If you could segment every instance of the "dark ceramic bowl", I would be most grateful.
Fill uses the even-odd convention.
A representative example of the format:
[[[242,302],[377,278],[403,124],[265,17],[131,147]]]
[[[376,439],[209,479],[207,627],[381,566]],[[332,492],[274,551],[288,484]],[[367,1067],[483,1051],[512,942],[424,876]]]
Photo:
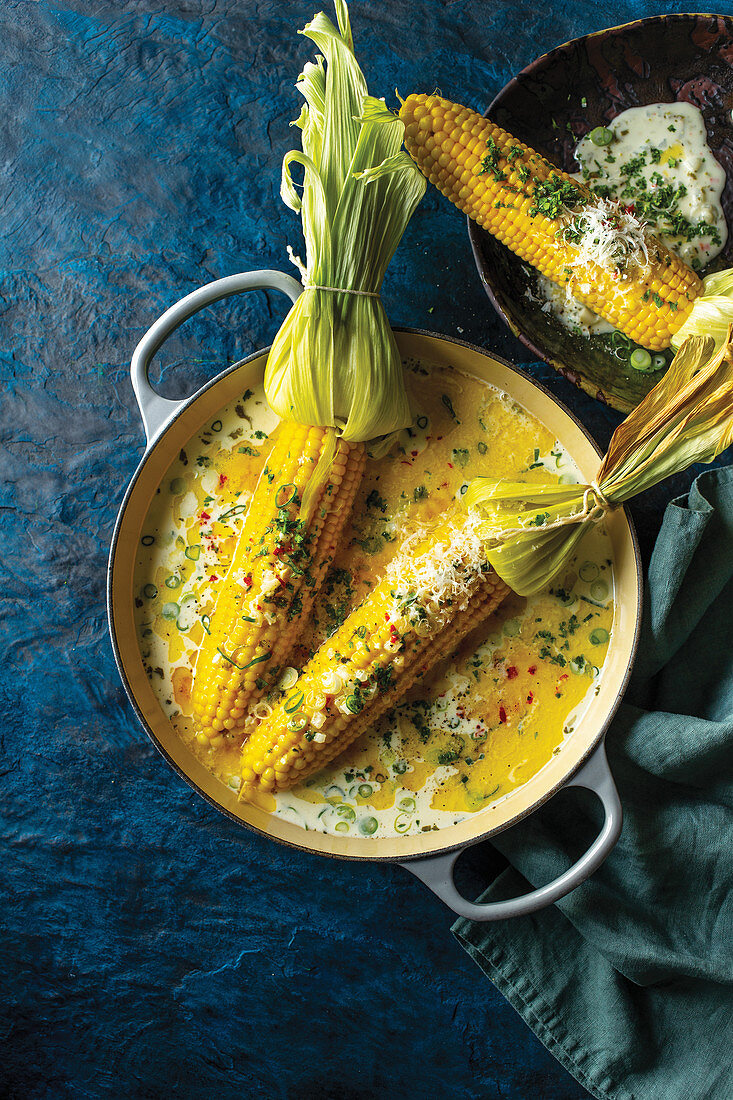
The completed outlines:
[[[488,108],[487,116],[566,171],[578,170],[573,153],[579,139],[595,127],[608,122],[625,109],[657,102],[689,102],[701,110],[706,124],[709,145],[728,175],[722,203],[731,232],[724,250],[703,274],[733,264],[733,16],[680,14],[645,19],[576,39],[535,60],[506,85]],[[534,353],[588,393],[625,412],[635,407],[661,376],[636,372],[615,356],[605,340],[572,334],[525,294],[529,284],[525,264],[474,222],[469,221],[469,234],[479,273],[491,301],[514,333]]]

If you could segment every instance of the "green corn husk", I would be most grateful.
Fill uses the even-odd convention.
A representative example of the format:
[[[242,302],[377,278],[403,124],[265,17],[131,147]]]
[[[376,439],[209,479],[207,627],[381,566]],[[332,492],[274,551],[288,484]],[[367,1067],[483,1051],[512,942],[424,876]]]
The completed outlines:
[[[301,215],[306,247],[306,265],[297,260],[305,285],[363,291],[359,294],[307,288],[290,311],[273,343],[266,368],[265,389],[269,403],[282,419],[337,428],[346,441],[366,441],[406,427],[411,419],[400,358],[379,294],[385,271],[427,183],[409,155],[401,150],[405,125],[379,101],[368,95],[365,79],[355,58],[346,2],[335,0],[339,29],[321,12],[302,31],[321,51],[315,62],[307,64],[296,86],[307,101],[296,124],[302,131],[302,152],[292,151],[284,157],[281,193],[286,204]],[[302,196],[290,176],[291,165],[300,164],[304,171]]]
[[[714,337],[692,336],[684,343],[662,380],[616,430],[593,485],[540,485],[519,480],[507,481],[480,477],[473,480],[462,500],[466,507],[479,510],[486,522],[484,530],[490,563],[499,575],[519,595],[529,595],[547,586],[566,566],[587,527],[606,516],[607,504],[616,506],[697,462],[710,462],[733,442],[733,327],[728,327],[723,345],[716,351]]]

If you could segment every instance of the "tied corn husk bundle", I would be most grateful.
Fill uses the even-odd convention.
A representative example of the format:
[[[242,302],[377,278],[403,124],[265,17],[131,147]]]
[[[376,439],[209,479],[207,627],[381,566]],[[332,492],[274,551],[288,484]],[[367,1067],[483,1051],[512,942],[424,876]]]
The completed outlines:
[[[399,430],[411,422],[400,357],[379,294],[383,275],[427,183],[402,146],[405,125],[382,102],[368,95],[365,79],[355,58],[347,7],[343,0],[335,0],[339,29],[321,12],[301,31],[322,51],[314,63],[307,64],[296,86],[307,101],[296,124],[302,130],[302,152],[292,151],[284,157],[281,194],[286,204],[301,215],[306,251],[306,264],[295,258],[306,289],[290,311],[273,344],[266,367],[265,390],[271,408],[286,420],[337,428],[345,441],[365,441]],[[303,166],[302,195],[291,176],[292,164]]]
[[[477,509],[486,520],[481,532],[487,543],[489,561],[501,578],[519,595],[529,595],[547,586],[566,566],[588,526],[604,518],[608,511],[666,478],[698,462],[710,462],[733,442],[733,327],[728,327],[722,347],[716,351],[713,336],[689,336],[661,381],[616,430],[593,484],[545,485],[480,477],[473,480],[463,498],[465,507]]]

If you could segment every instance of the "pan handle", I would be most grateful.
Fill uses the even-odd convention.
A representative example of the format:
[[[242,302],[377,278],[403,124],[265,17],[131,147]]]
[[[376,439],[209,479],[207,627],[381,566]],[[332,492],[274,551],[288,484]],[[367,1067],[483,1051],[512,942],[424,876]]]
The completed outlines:
[[[208,305],[245,291],[264,289],[280,290],[295,302],[303,288],[296,279],[286,274],[272,270],[261,270],[252,272],[235,274],[206,284],[182,298],[157,319],[138,343],[131,360],[131,380],[142,418],[148,444],[158,435],[164,426],[185,402],[166,399],[155,392],[150,385],[148,375],[150,363],[166,339],[183,323]]]
[[[595,872],[608,855],[618,840],[622,825],[622,807],[608,764],[602,741],[589,760],[565,785],[583,787],[595,793],[603,803],[605,818],[601,832],[591,846],[575,864],[553,881],[522,896],[508,900],[486,903],[471,903],[456,890],[453,877],[455,863],[465,848],[442,855],[401,863],[404,867],[420,879],[458,915],[476,921],[491,921],[532,913],[564,897]]]

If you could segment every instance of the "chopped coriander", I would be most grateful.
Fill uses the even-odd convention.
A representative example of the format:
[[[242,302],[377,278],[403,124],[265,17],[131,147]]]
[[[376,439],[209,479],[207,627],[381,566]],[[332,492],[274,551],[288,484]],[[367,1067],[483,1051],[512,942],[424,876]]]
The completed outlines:
[[[569,180],[565,180],[553,172],[549,179],[536,184],[533,194],[533,204],[529,209],[529,217],[541,214],[551,219],[556,219],[563,213],[567,207],[578,204],[582,199],[581,193],[575,184]]]
[[[366,504],[367,508],[374,508],[379,510],[383,513],[386,513],[387,509],[387,503],[379,494],[376,489],[372,489],[366,499]]]

